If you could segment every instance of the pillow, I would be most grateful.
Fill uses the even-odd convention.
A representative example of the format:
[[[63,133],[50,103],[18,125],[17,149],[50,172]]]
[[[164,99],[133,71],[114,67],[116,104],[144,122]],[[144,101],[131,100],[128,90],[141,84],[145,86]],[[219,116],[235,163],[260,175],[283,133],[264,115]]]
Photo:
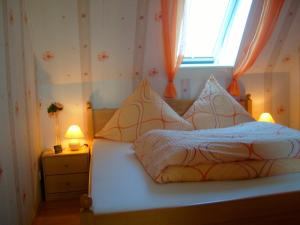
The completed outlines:
[[[211,76],[206,83],[205,87],[202,92],[198,98],[182,117],[192,123],[194,129],[200,129],[221,128],[231,126],[242,123],[247,122],[254,121],[250,114],[221,86],[213,76]]]
[[[102,130],[96,133],[95,137],[99,137],[111,140],[128,142],[132,142],[144,133],[150,130],[157,129],[182,130],[191,130],[193,129],[191,124],[182,118],[152,89],[147,80],[143,80],[131,96],[128,97],[103,128]]]

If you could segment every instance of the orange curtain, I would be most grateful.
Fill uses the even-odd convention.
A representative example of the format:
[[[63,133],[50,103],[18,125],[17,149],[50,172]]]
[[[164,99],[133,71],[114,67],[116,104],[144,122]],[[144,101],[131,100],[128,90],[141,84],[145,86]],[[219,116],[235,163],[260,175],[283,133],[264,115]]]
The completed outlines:
[[[240,96],[240,92],[238,82],[239,77],[243,75],[254,63],[259,55],[266,44],[268,40],[271,35],[277,21],[284,2],[286,0],[264,0],[262,11],[259,22],[252,40],[250,44],[246,50],[246,53],[236,68],[233,73],[232,81],[227,89],[230,94],[234,96]]]
[[[182,61],[183,57],[182,49],[178,47],[179,35],[181,27],[182,21],[183,8],[184,0],[161,0],[161,4],[162,18],[161,17],[162,25],[163,42],[164,50],[164,57],[166,74],[167,74],[168,83],[165,90],[164,95],[167,98],[175,98],[177,94],[176,89],[174,85],[174,81],[176,73]]]

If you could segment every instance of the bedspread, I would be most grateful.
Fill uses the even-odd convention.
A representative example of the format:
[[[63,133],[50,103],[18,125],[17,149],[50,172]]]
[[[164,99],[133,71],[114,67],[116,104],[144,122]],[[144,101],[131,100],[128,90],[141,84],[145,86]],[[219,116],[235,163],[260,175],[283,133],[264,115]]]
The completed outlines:
[[[135,141],[133,147],[138,158],[148,173],[155,181],[160,182],[203,180],[243,179],[261,176],[267,176],[296,171],[300,171],[299,160],[290,161],[294,163],[287,163],[282,159],[298,159],[300,156],[300,132],[281,125],[261,122],[250,122],[227,128],[187,131],[155,130],[148,132]],[[276,170],[269,170],[269,172],[262,172],[266,165],[272,165]],[[189,176],[188,171],[198,171],[198,176]],[[245,173],[233,172],[242,170],[246,171]],[[185,179],[186,175],[190,179]],[[210,171],[219,171],[214,173]],[[210,173],[208,177],[208,170]]]

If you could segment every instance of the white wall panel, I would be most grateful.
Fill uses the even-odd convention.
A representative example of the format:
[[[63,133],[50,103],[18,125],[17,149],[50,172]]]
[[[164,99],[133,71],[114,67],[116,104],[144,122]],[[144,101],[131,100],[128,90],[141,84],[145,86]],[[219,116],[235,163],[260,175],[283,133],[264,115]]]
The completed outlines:
[[[3,0],[1,3],[1,65],[1,116],[0,165],[0,187],[1,191],[0,225],[27,225],[31,224],[35,215],[40,198],[39,194],[38,161],[40,153],[39,138],[38,110],[33,53],[30,43],[30,33],[27,26],[28,20],[26,9],[26,2],[23,0],[13,0],[9,1]]]
[[[6,54],[4,26],[5,26],[4,15],[4,1],[2,0],[0,2],[0,106],[0,123],[1,127],[0,132],[0,197],[1,201],[0,218],[0,225],[18,225],[20,221],[20,214],[18,210],[16,189],[15,170],[14,166],[13,151],[10,122],[9,101],[8,91],[7,86],[7,79]]]

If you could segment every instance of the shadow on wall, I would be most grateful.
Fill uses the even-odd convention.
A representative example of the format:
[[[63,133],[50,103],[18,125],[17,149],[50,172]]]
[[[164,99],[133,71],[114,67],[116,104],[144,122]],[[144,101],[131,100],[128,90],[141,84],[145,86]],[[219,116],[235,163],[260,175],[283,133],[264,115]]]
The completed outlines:
[[[38,88],[40,107],[40,111],[42,138],[42,147],[45,148],[53,147],[55,143],[55,123],[53,119],[48,116],[47,110],[48,106],[53,102],[58,102],[64,105],[64,109],[59,113],[60,133],[61,140],[63,140],[64,133],[71,124],[77,124],[83,129],[83,110],[84,105],[82,101],[82,84],[78,82],[74,82],[54,83],[51,75],[46,72],[40,65],[37,65],[38,71]]]

